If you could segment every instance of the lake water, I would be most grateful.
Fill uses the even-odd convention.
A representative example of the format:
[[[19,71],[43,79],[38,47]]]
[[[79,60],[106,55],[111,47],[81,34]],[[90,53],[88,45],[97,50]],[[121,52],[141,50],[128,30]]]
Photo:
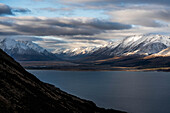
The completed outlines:
[[[111,108],[119,110],[123,110],[132,113],[170,113],[170,73],[166,72],[127,72],[105,71],[65,71],[45,70],[27,70],[36,76],[41,80],[45,82],[53,84],[56,86],[69,93],[85,99],[91,100],[96,103],[100,107]]]

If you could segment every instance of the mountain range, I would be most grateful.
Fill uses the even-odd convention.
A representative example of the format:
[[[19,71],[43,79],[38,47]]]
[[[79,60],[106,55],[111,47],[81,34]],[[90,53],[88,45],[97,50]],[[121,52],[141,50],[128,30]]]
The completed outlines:
[[[102,45],[98,47],[92,47],[74,48],[73,50],[69,49],[64,50],[58,49],[54,51],[53,52],[53,53],[58,55],[59,57],[61,54],[62,58],[64,56],[72,58],[75,57],[79,58],[88,57],[92,58],[91,60],[105,59],[117,56],[121,56],[138,55],[147,56],[152,55],[159,56],[163,55],[169,51],[168,47],[170,47],[170,38],[169,36],[159,35],[148,34],[146,35],[136,35],[127,37],[121,40],[109,42],[108,44]],[[166,54],[166,56],[168,55],[170,54]],[[160,51],[165,51],[163,52]]]
[[[9,38],[5,38],[0,40],[0,48],[15,59],[19,61],[53,61],[62,60],[58,58],[57,59],[56,55],[53,54],[45,49],[34,43],[30,41],[19,41]]]
[[[169,71],[170,63],[170,38],[169,36],[159,35],[148,34],[146,35],[138,35],[130,36],[118,41],[109,42],[108,44],[101,46],[94,51],[86,53],[85,57],[82,57],[77,60],[74,61],[77,63],[83,64],[82,65],[75,67],[74,68],[74,69],[78,68],[78,70],[156,70]],[[76,52],[75,50],[74,53]]]
[[[57,48],[54,51],[50,52],[36,44],[32,42],[24,41],[18,41],[11,39],[6,39],[0,40],[0,48],[10,55],[15,59],[19,61],[70,61],[70,62],[74,63],[75,68],[80,65],[82,64],[86,64],[93,66],[97,64],[98,65],[102,65],[119,66],[124,67],[128,66],[132,67],[136,66],[139,67],[143,66],[144,67],[166,67],[170,66],[169,62],[170,52],[170,36],[149,34],[145,35],[136,35],[127,37],[121,40],[116,41],[108,42],[108,44],[97,46],[99,47],[85,47],[70,49],[63,49]],[[60,62],[59,63],[57,62],[54,67],[54,63],[52,67],[52,68],[56,69],[55,68],[59,69],[63,68],[65,69],[67,65],[62,65],[65,67],[62,67]],[[47,67],[45,68],[49,67],[49,64],[46,66],[46,62],[42,63],[38,62],[38,64],[36,63],[37,65],[41,65],[41,67]],[[24,64],[23,62],[23,65],[28,67],[32,67],[32,64]],[[72,68],[70,66],[74,67],[72,66],[74,65],[70,65],[66,68]],[[159,60],[159,64],[157,63]]]

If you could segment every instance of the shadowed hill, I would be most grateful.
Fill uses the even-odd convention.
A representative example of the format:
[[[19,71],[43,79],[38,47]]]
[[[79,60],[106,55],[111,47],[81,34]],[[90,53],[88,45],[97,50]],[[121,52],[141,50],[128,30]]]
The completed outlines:
[[[120,111],[112,110],[108,110],[101,108],[96,107],[96,106],[93,102],[81,99],[72,95],[68,94],[64,92],[52,85],[45,83],[44,83],[39,80],[34,76],[26,71],[25,70],[25,69],[21,67],[19,63],[15,62],[14,60],[1,50],[0,51],[0,113],[121,113]]]

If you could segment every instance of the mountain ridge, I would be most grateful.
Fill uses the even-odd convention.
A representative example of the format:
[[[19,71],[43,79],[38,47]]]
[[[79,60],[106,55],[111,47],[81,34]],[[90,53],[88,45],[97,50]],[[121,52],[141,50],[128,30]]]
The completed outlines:
[[[53,54],[49,52],[45,49],[34,43],[30,41],[17,41],[13,39],[7,38],[3,39],[1,39],[0,42],[0,48],[3,50],[15,59],[19,61],[41,61],[58,60],[62,60]]]
[[[135,35],[126,37],[121,40],[108,42],[107,44],[99,46],[100,47],[87,47],[68,49],[56,49],[53,53],[57,54],[58,56],[67,57],[73,58],[77,56],[82,56],[76,58],[78,59],[89,57],[96,57],[97,61],[99,59],[109,58],[117,56],[121,56],[136,55],[142,55],[146,56],[150,55],[155,54],[169,47],[170,47],[170,37],[168,36],[151,34],[147,34],[145,35]]]
[[[95,51],[87,57],[83,59],[86,60],[97,60],[110,58],[115,57],[134,55],[137,56],[146,56],[150,55],[155,54],[169,47],[170,47],[170,38],[169,36],[157,35],[133,35],[135,36],[130,36],[123,39],[117,42],[114,42],[109,45],[104,46]]]

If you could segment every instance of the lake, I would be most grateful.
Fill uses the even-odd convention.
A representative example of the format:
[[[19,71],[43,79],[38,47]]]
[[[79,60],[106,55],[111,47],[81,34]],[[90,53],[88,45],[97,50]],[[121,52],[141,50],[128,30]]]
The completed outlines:
[[[65,71],[45,70],[27,70],[38,78],[43,81],[54,85],[69,93],[77,96],[81,98],[90,100],[96,103],[100,107],[111,108],[119,110],[123,110],[132,113],[170,113],[170,73],[166,72],[134,72],[112,71]]]

